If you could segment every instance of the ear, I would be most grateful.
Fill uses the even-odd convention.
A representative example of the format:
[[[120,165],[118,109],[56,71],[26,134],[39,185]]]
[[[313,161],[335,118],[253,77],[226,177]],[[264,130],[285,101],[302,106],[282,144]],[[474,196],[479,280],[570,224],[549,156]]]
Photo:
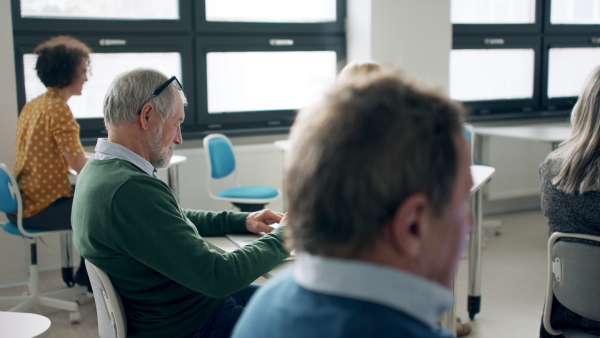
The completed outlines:
[[[389,224],[389,233],[391,242],[395,249],[406,256],[415,257],[419,255],[421,251],[423,242],[428,225],[426,214],[429,207],[429,201],[425,194],[421,193],[416,193],[409,196],[398,206],[394,215]]]
[[[141,112],[139,116],[139,120],[141,128],[144,130],[148,130],[150,129],[150,125],[151,113],[154,108],[153,104],[148,102],[142,107]]]

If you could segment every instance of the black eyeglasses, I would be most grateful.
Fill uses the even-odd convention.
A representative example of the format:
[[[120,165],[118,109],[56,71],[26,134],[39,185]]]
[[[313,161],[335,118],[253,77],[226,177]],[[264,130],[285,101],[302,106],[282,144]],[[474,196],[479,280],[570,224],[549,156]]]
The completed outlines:
[[[159,95],[173,82],[178,90],[182,90],[182,86],[178,79],[177,80],[176,76],[172,76],[172,77],[163,83],[155,89],[153,93],[142,105],[142,106],[137,113],[137,115],[140,115],[142,110],[143,106],[147,103],[153,98]]]

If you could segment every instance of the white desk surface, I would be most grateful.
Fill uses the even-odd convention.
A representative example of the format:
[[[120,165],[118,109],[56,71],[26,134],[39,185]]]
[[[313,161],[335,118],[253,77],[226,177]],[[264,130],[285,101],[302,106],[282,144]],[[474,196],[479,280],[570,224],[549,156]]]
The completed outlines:
[[[477,191],[490,180],[493,175],[495,171],[495,168],[489,166],[479,165],[471,165],[471,173],[473,178],[474,184],[471,190],[471,194]]]
[[[45,337],[49,336],[51,323],[50,319],[41,315],[31,313],[9,312],[0,311],[0,337]]]
[[[571,126],[567,123],[562,122],[560,123],[552,123],[530,124],[523,125],[503,126],[475,127],[475,135],[494,136],[498,136],[522,139],[551,143],[561,142],[569,138],[571,134]]]

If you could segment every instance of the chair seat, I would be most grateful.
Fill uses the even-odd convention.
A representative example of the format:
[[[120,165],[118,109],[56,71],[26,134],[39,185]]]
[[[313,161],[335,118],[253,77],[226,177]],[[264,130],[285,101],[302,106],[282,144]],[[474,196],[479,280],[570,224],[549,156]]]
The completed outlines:
[[[29,236],[22,234],[19,230],[17,225],[11,222],[7,222],[3,224],[3,229],[8,233],[14,235],[20,236],[29,237]],[[51,231],[55,231],[53,230],[47,230],[31,229],[27,229],[25,230],[33,234],[36,233],[41,233]]]
[[[279,193],[278,190],[271,187],[263,186],[242,186],[240,187],[236,187],[224,190],[219,193],[217,197],[224,198],[254,199],[268,199],[277,197]]]

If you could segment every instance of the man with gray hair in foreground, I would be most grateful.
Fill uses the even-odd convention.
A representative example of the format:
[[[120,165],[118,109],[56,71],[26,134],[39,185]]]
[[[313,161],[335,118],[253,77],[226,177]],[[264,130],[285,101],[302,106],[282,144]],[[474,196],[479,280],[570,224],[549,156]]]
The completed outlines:
[[[222,212],[216,213],[182,209],[168,186],[155,176],[156,169],[168,166],[175,146],[182,143],[181,125],[185,117],[184,108],[186,100],[177,77],[168,78],[154,69],[137,69],[118,76],[111,85],[104,99],[104,116],[109,138],[97,140],[95,158],[89,160],[78,179],[72,214],[75,246],[82,256],[107,273],[122,299],[127,320],[127,337],[227,337],[249,298],[256,289],[251,283],[290,255],[284,246],[284,225],[274,230],[267,224],[282,221],[282,215],[268,210],[251,213]],[[220,236],[232,232],[264,232],[269,233],[252,244],[236,251],[222,254],[210,249],[201,236]]]
[[[469,207],[470,189],[473,183],[470,171],[470,153],[462,128],[463,108],[442,95],[421,89],[403,80],[398,74],[387,71],[380,74],[340,81],[320,103],[299,113],[290,135],[291,147],[286,157],[289,230],[297,255],[295,266],[272,279],[255,294],[234,329],[233,337],[438,337],[451,335],[436,324],[437,317],[452,306],[451,286],[468,235],[473,229],[473,217]]]

